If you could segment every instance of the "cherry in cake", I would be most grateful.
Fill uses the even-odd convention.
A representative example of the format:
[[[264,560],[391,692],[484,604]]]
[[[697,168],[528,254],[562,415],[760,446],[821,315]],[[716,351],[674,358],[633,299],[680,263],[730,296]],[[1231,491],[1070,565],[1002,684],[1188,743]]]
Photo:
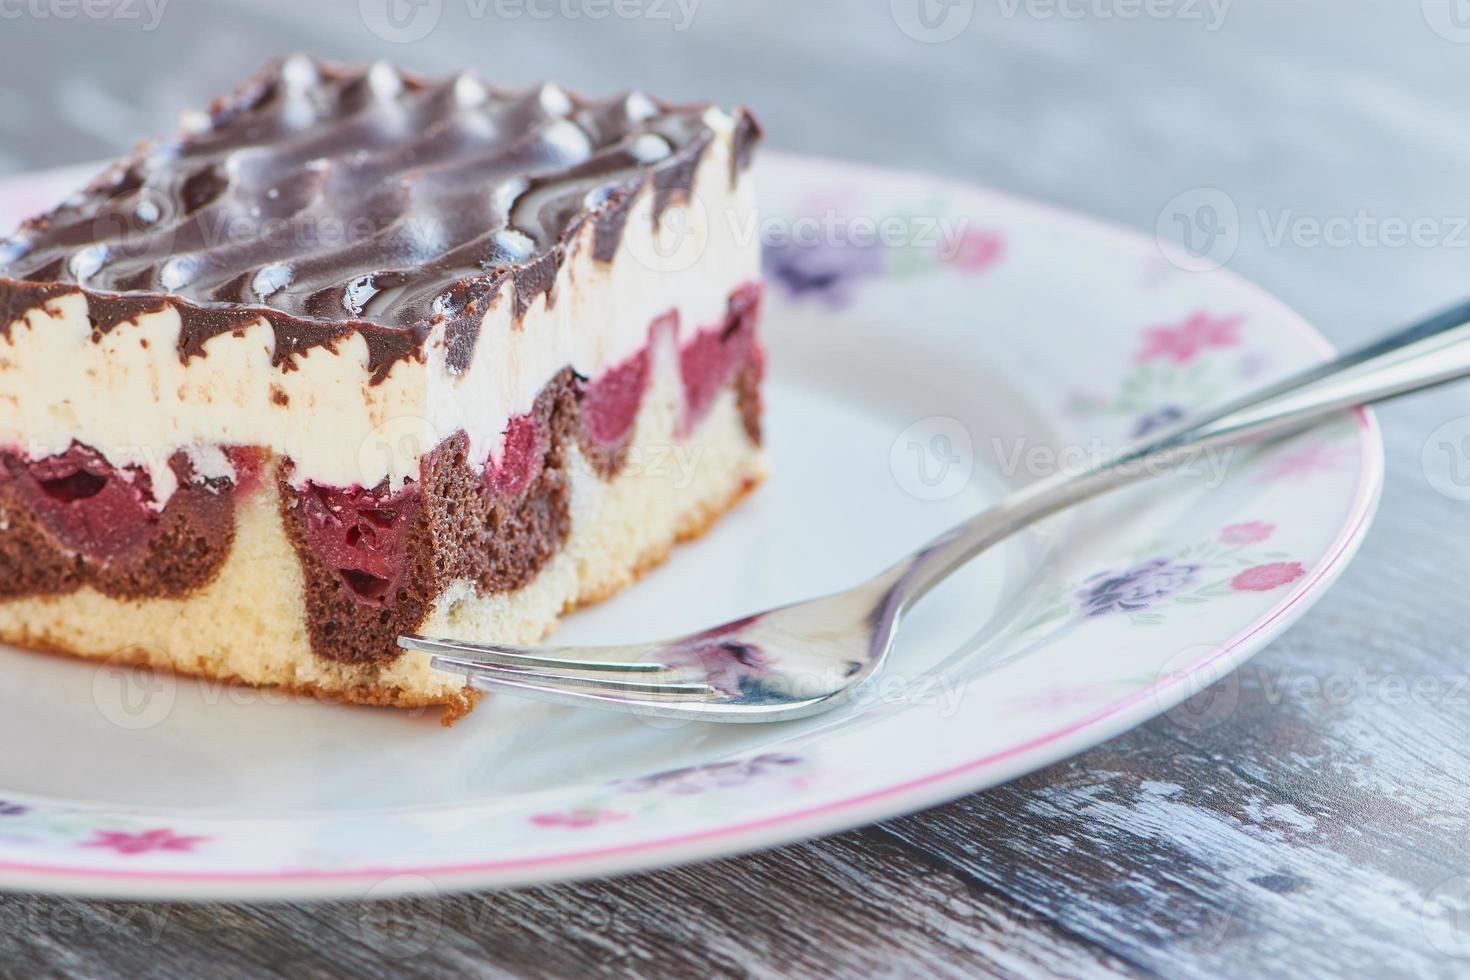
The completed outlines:
[[[749,163],[760,130],[746,111],[664,103],[638,93],[589,101],[550,85],[527,91],[499,91],[472,74],[429,80],[382,65],[342,68],[299,55],[274,65],[188,122],[180,135],[143,147],[0,245],[0,639],[92,657],[123,656],[186,672],[376,704],[470,706],[473,693],[394,642],[405,631],[516,643],[536,641],[565,609],[607,596],[715,519],[761,479],[759,264]],[[638,465],[675,446],[697,462],[687,473]],[[668,247],[669,228],[694,237],[695,249]]]

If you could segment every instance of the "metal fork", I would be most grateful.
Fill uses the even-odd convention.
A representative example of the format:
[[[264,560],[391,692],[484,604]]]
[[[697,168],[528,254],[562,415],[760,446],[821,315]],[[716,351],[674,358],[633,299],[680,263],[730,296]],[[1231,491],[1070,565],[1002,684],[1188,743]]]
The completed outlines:
[[[934,586],[986,549],[1052,514],[1103,493],[1179,467],[1216,448],[1293,434],[1345,409],[1373,403],[1470,376],[1470,305],[1470,301],[1367,346],[1224,406],[1076,476],[1060,475],[1036,482],[944,534],[870,580],[845,591],[784,606],[671,640],[630,645],[593,647],[521,647],[404,635],[397,641],[402,648],[430,653],[433,667],[464,674],[475,686],[569,704],[718,722],[769,722],[812,715],[838,706],[884,665],[903,615]]]

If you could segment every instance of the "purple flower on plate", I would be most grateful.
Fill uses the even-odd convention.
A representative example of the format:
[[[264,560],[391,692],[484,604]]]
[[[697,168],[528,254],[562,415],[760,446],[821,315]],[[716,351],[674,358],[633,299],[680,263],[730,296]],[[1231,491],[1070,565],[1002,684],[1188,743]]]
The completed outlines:
[[[1132,612],[1147,609],[1154,601],[1172,596],[1193,583],[1200,566],[1195,564],[1179,563],[1167,558],[1155,558],[1135,565],[1125,570],[1099,573],[1085,580],[1084,587],[1074,594],[1086,616],[1099,616],[1115,612]]]
[[[844,306],[851,301],[857,280],[882,274],[887,266],[884,250],[880,243],[858,244],[835,242],[817,242],[806,244],[783,241],[765,245],[763,263],[766,276],[793,298],[816,297],[835,309]]]
[[[1180,421],[1186,415],[1186,410],[1182,406],[1171,404],[1160,407],[1138,418],[1132,431],[1132,437],[1136,439],[1142,437]]]
[[[746,759],[730,760],[682,768],[614,782],[613,787],[622,792],[644,792],[657,790],[677,795],[692,795],[715,789],[736,787],[802,761],[799,757],[781,753],[764,753]]]

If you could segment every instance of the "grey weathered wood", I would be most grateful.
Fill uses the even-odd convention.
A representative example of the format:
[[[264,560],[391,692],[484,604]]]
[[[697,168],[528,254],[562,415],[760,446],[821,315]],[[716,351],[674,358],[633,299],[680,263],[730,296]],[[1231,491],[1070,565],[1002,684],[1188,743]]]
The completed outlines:
[[[1200,731],[1164,718],[1085,755],[994,791],[862,831],[745,858],[616,880],[376,907],[146,906],[0,897],[0,974],[159,977],[707,974],[998,975],[1465,976],[1470,964],[1434,948],[1425,932],[1425,897],[1443,880],[1470,871],[1470,703],[1469,576],[1470,508],[1431,489],[1420,456],[1430,432],[1470,410],[1463,388],[1385,411],[1391,477],[1379,521],[1356,564],[1308,618],[1213,695],[1239,698],[1222,722]],[[108,156],[141,132],[167,129],[174,110],[250,71],[266,52],[304,46],[341,56],[385,55],[427,69],[474,63],[509,83],[551,77],[602,92],[633,83],[677,97],[711,95],[758,106],[777,145],[970,177],[1150,229],[1169,198],[1195,186],[1219,186],[1239,205],[1244,232],[1231,266],[1276,292],[1345,343],[1470,292],[1470,234],[1452,228],[1470,210],[1463,173],[1470,154],[1469,47],[1436,36],[1415,1],[1236,0],[1217,32],[1189,20],[1037,17],[1051,6],[978,3],[974,23],[948,44],[922,45],[897,31],[885,3],[703,2],[684,33],[658,21],[470,20],[468,2],[445,0],[442,27],[419,45],[386,45],[360,28],[356,2],[177,3],[152,34],[117,21],[5,21],[0,32],[0,170]],[[1445,240],[1433,247],[1272,243],[1260,218],[1352,216],[1361,209],[1378,217],[1438,219]],[[1433,686],[1433,697],[1402,701],[1385,675]],[[1343,697],[1318,695],[1312,685],[1343,684]],[[1104,0],[1074,9],[1123,10]]]

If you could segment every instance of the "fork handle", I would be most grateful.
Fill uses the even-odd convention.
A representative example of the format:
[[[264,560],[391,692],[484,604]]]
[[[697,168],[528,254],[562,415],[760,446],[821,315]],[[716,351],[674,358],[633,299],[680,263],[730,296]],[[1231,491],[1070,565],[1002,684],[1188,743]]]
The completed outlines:
[[[1058,474],[1025,487],[984,512],[946,532],[879,577],[898,582],[895,599],[908,606],[979,553],[1020,530],[1062,510],[1116,488],[1171,471],[1213,450],[1232,445],[1294,434],[1346,409],[1368,405],[1470,376],[1470,302],[1465,302],[1388,336],[1383,339],[1207,412],[1144,444],[1120,452],[1114,459],[1076,475]]]

